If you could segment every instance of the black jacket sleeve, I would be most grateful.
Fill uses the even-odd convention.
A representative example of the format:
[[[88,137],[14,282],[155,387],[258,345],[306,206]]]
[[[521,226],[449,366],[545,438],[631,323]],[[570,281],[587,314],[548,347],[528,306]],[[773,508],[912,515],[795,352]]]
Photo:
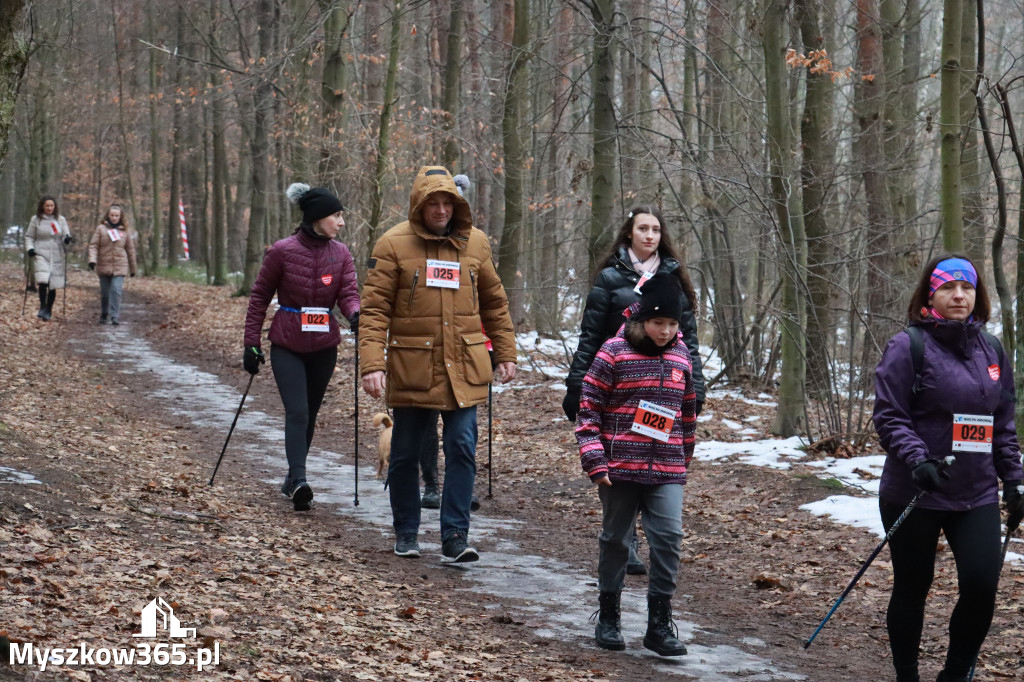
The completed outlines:
[[[577,350],[574,354],[566,381],[567,391],[573,391],[578,395],[581,391],[583,379],[601,345],[607,340],[604,335],[608,325],[608,316],[619,311],[610,311],[611,292],[606,275],[603,271],[598,277],[587,298],[581,324],[581,333]]]
[[[704,403],[706,391],[702,368],[702,361],[700,356],[696,317],[686,294],[683,293],[683,314],[680,323],[680,329],[686,346],[689,351],[692,362],[692,374],[697,403]]]

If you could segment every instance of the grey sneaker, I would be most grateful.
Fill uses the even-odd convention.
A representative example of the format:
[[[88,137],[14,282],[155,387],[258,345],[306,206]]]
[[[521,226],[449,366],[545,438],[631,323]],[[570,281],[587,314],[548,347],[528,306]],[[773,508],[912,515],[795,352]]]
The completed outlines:
[[[430,509],[440,509],[441,500],[436,483],[434,485],[426,484],[423,493],[421,500],[421,508]]]
[[[402,533],[397,539],[394,548],[394,552],[397,556],[409,558],[418,558],[420,555],[420,549],[417,540],[417,534],[413,533]]]
[[[474,562],[479,559],[479,555],[476,549],[468,546],[466,531],[454,531],[442,542],[442,557],[441,561],[444,563],[461,563]]]

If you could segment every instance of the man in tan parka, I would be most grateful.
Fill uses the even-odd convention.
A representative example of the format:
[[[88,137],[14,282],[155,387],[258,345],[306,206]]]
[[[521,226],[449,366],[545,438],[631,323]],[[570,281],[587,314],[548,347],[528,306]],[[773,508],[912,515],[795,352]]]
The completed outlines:
[[[476,562],[479,553],[467,544],[475,469],[477,434],[476,406],[485,402],[493,375],[505,383],[515,376],[516,348],[506,294],[496,273],[487,236],[472,225],[470,206],[458,191],[450,173],[443,167],[422,167],[413,183],[408,219],[385,232],[373,247],[364,284],[359,325],[360,372],[364,389],[375,399],[384,395],[395,416],[388,477],[397,556],[419,557],[418,534],[420,519],[419,470],[418,457],[427,429],[436,428],[438,411],[442,416],[445,475],[440,514],[443,562]],[[487,336],[493,341],[495,371],[486,347]]]

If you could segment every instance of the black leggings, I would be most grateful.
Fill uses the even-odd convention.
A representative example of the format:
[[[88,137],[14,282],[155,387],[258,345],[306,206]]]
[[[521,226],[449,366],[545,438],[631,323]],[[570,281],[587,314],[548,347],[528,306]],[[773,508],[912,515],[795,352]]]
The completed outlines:
[[[956,561],[959,597],[950,619],[946,671],[955,677],[967,675],[977,656],[988,632],[993,615],[1000,570],[1000,516],[998,504],[990,504],[967,511],[947,512],[914,508],[889,542],[895,582],[887,612],[887,625],[894,666],[898,672],[916,670],[926,599],[933,577],[936,552],[940,529],[944,534]],[[902,507],[880,503],[882,522],[887,532],[903,511]]]
[[[337,358],[337,348],[333,347],[309,353],[297,353],[278,345],[271,345],[271,366],[285,409],[285,447],[289,470],[288,477],[295,481],[306,479],[306,457],[314,434],[316,418],[329,382],[334,371]]]

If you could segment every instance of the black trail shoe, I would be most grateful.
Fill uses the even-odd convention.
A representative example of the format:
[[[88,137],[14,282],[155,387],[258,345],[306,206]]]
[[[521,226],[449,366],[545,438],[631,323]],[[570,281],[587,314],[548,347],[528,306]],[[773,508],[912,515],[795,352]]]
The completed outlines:
[[[408,558],[420,558],[420,550],[417,539],[417,533],[403,533],[398,536],[394,548],[394,553],[398,556]]]
[[[625,643],[620,631],[620,592],[601,592],[599,596],[599,609],[594,615],[598,617],[595,629],[595,641],[598,647],[608,650],[620,651],[625,649]]]
[[[475,548],[468,546],[466,531],[454,531],[442,542],[442,557],[441,561],[444,563],[461,563],[474,562],[479,559],[479,554]]]
[[[649,614],[647,631],[643,640],[643,646],[661,656],[679,656],[686,655],[687,651],[684,645],[676,636],[678,631],[672,619],[671,608],[671,599],[667,596],[654,596],[648,595]]]
[[[293,481],[286,480],[285,485],[282,489],[283,493],[292,500],[295,511],[309,511],[313,497],[313,492],[308,484],[305,480]]]
[[[632,575],[646,575],[648,571],[647,567],[638,555],[639,540],[635,530],[629,548],[629,554],[626,569],[627,574]]]

